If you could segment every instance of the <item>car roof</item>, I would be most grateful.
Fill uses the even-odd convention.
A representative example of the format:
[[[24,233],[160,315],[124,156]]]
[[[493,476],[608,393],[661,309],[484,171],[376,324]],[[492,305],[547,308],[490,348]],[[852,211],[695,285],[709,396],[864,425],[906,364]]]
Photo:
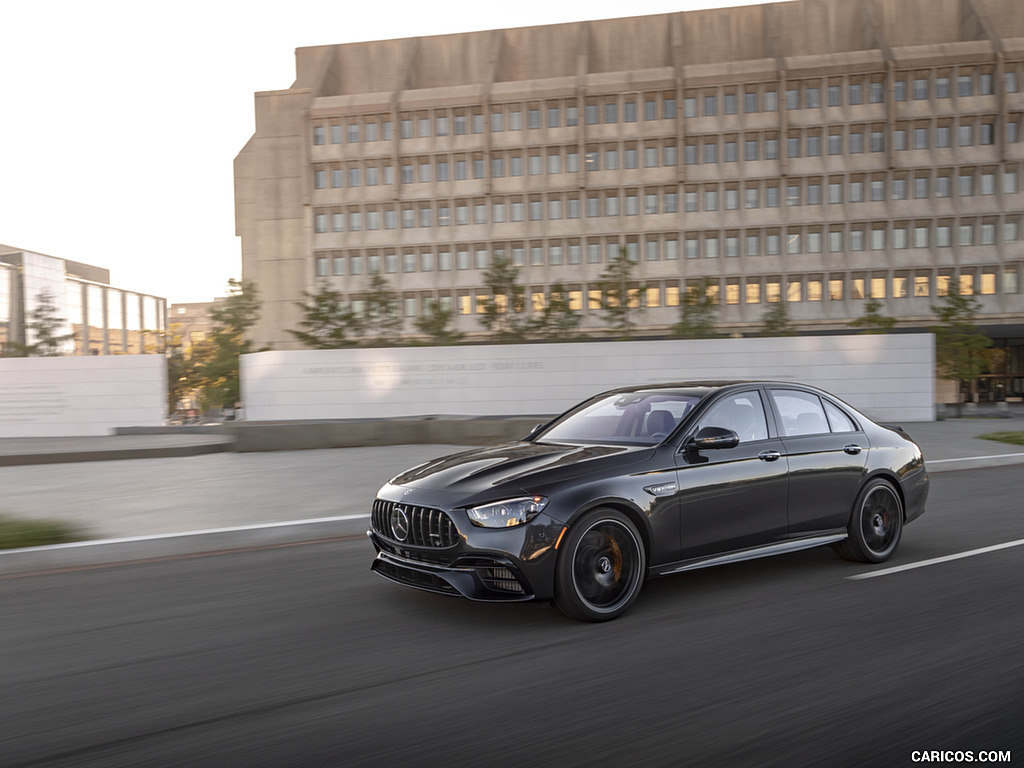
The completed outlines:
[[[612,389],[601,394],[607,395],[621,393],[627,393],[657,390],[671,390],[684,391],[703,390],[706,395],[709,391],[742,385],[759,385],[767,382],[740,380],[720,380],[708,381],[688,381],[640,384]]]

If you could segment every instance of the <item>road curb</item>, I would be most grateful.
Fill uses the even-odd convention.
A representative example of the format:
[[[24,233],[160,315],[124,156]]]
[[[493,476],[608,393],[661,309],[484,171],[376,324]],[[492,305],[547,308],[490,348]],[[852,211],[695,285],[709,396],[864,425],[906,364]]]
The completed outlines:
[[[148,447],[132,447],[104,449],[55,451],[19,454],[0,454],[0,467],[15,466],[138,459],[174,458],[234,451],[233,441],[226,439],[220,441]]]
[[[296,543],[362,535],[369,525],[369,514],[334,517],[135,537],[89,541],[6,550],[0,550],[0,577],[44,571],[128,563],[180,556],[195,555],[257,547]]]

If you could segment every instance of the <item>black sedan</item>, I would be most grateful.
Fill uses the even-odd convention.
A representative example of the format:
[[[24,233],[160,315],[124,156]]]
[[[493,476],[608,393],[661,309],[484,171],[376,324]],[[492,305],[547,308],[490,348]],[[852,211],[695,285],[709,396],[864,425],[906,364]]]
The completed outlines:
[[[449,455],[410,469],[383,485],[374,503],[369,537],[378,553],[371,569],[392,581],[423,590],[484,601],[551,600],[567,616],[591,622],[619,617],[635,601],[646,578],[830,544],[845,559],[871,563],[886,561],[898,547],[904,525],[923,514],[929,486],[921,449],[898,428],[879,425],[828,393],[805,385],[774,382],[702,382],[637,386],[599,394],[535,430],[521,441]]]

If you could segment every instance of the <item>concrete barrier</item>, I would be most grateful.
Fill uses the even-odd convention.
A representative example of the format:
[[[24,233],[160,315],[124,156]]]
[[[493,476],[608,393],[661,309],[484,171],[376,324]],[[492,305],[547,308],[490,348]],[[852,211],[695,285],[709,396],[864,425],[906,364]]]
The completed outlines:
[[[548,420],[550,415],[494,419],[440,418],[351,421],[306,421],[230,422],[223,425],[223,432],[233,440],[233,450],[240,452],[299,450],[395,445],[430,444],[465,445],[489,445],[521,439],[538,424]]]

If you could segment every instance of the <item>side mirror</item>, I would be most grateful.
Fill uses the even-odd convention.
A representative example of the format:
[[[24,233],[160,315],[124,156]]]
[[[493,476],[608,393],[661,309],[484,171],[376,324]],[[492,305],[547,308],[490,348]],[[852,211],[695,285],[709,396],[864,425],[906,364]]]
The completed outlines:
[[[721,427],[708,426],[699,430],[684,446],[686,450],[695,452],[705,450],[731,449],[739,445],[739,437],[735,431]]]

